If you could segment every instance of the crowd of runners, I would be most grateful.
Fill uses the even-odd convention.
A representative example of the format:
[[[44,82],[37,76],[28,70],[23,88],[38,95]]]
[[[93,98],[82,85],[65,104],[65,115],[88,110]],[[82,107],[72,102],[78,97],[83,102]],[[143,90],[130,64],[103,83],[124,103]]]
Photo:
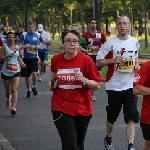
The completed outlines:
[[[134,150],[135,124],[140,121],[140,124],[145,142],[145,146],[142,150],[150,150],[150,90],[149,61],[140,68],[138,58],[138,51],[140,47],[137,38],[129,35],[130,25],[130,19],[126,16],[118,16],[116,23],[116,27],[118,31],[117,35],[107,40],[104,33],[96,29],[97,25],[97,21],[94,17],[89,19],[87,32],[80,34],[78,25],[75,24],[71,25],[69,29],[65,29],[61,37],[61,44],[62,54],[54,55],[51,60],[50,75],[50,81],[48,82],[48,86],[53,92],[51,100],[51,111],[53,116],[53,120],[61,139],[62,146],[62,150],[84,150],[84,142],[89,123],[92,116],[92,103],[97,100],[93,91],[100,89],[100,83],[102,79],[101,72],[103,66],[108,66],[108,70],[106,74],[106,91],[108,95],[108,104],[106,108],[107,117],[106,122],[106,137],[104,137],[104,150],[114,150],[112,137],[116,122],[122,107],[123,107],[124,121],[126,124],[126,134],[128,141],[127,146],[128,150]],[[6,107],[11,107],[11,115],[16,115],[17,97],[17,91],[19,84],[20,77],[24,77],[27,90],[26,95],[27,98],[31,98],[32,94],[37,97],[38,93],[36,85],[37,81],[43,82],[43,74],[48,63],[48,47],[50,44],[50,36],[44,29],[43,24],[38,24],[37,30],[35,27],[34,22],[31,21],[27,23],[27,32],[22,32],[20,24],[15,31],[4,26],[3,26],[1,35],[0,36],[0,52],[1,74],[5,90],[6,100]],[[141,114],[141,117],[137,109],[137,94],[144,95]]]

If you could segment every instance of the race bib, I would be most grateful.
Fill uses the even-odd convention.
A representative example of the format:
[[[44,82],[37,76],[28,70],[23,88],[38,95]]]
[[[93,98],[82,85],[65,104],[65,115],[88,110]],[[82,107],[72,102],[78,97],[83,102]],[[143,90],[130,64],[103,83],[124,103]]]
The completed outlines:
[[[27,49],[28,54],[29,53],[36,54],[37,52],[36,46],[34,45],[30,45]]]
[[[133,59],[126,59],[122,60],[122,62],[118,67],[117,71],[124,72],[132,72],[134,68],[134,64]]]
[[[17,64],[9,64],[9,62],[6,66],[6,70],[10,72],[17,72],[18,68]]]
[[[96,38],[101,38],[101,33],[96,33]]]
[[[88,52],[89,55],[97,55],[99,48],[98,50],[98,46],[94,46],[90,48]]]

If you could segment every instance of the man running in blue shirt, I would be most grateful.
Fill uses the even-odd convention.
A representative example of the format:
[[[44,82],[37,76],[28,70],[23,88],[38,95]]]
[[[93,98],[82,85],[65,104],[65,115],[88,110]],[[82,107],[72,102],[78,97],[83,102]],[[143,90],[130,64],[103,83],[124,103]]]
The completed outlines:
[[[28,22],[27,24],[27,28],[28,32],[23,32],[20,37],[19,42],[20,46],[21,44],[23,49],[24,47],[24,50],[22,54],[23,60],[26,66],[26,68],[21,68],[20,76],[25,77],[25,81],[27,88],[27,98],[30,98],[31,96],[32,91],[33,93],[34,96],[38,95],[38,93],[36,87],[37,78],[38,66],[38,49],[40,46],[40,42],[43,42],[42,37],[41,39],[40,34],[34,31],[35,29],[34,23],[32,22]],[[30,76],[32,73],[32,90],[31,89],[30,80]]]

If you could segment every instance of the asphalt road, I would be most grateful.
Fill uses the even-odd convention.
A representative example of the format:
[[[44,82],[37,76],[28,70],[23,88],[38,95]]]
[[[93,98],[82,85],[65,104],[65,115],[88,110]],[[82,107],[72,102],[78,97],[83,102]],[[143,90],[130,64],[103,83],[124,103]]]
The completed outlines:
[[[10,114],[10,109],[5,107],[5,102],[6,100],[2,81],[0,78],[0,150],[61,150],[61,143],[56,129],[53,122],[52,117],[50,110],[50,100],[52,93],[47,87],[47,84],[49,80],[49,69],[47,66],[47,71],[44,75],[44,82],[37,82],[37,88],[39,92],[39,96],[33,96],[29,99],[26,98],[26,87],[24,83],[24,78],[21,78],[20,83],[18,90],[18,94],[17,113],[13,118]],[[106,133],[106,129],[105,125],[106,119],[106,113],[105,108],[107,104],[107,95],[105,91],[105,84],[104,81],[101,85],[101,89],[95,92],[97,101],[93,102],[93,116],[89,125],[85,142],[85,150],[104,150],[103,144],[103,140]],[[126,131],[126,125],[123,120],[122,111],[117,121],[116,127],[113,134],[113,139],[115,150],[127,150],[127,141],[126,134],[125,129]],[[143,150],[144,141],[142,137],[141,130],[139,124],[137,124],[136,127],[135,143],[134,144],[136,150]],[[141,107],[141,97],[139,97],[138,106],[139,111]]]

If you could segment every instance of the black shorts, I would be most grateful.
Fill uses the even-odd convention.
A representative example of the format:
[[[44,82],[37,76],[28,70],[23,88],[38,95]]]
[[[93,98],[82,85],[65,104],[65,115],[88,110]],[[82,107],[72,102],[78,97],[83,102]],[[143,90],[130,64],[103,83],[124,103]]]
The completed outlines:
[[[128,121],[132,120],[136,123],[140,122],[139,121],[139,113],[137,109],[137,103],[138,97],[134,95],[133,94],[133,89],[131,88],[127,90],[119,91],[107,90],[108,98],[108,106],[106,106],[107,116],[107,121],[112,124],[115,122],[116,122],[117,119],[121,110],[123,104],[123,108],[124,118],[125,123],[128,123]]]
[[[20,77],[20,72],[18,72],[12,76],[7,76],[2,73],[1,74],[1,78],[4,80],[9,80],[14,77]]]
[[[150,124],[145,124],[141,122],[140,121],[141,130],[142,128],[143,137],[144,139],[150,141]]]
[[[44,61],[45,59],[45,53],[47,52],[42,52],[38,51],[38,55],[41,61]]]
[[[92,59],[95,64],[96,65],[96,55],[89,55]],[[101,71],[102,69],[102,67],[95,66],[97,67],[98,71]]]
[[[25,63],[26,67],[27,68],[21,68],[20,76],[23,77],[29,77],[31,73],[32,75],[32,72],[38,72],[38,58],[23,58],[23,62]]]

